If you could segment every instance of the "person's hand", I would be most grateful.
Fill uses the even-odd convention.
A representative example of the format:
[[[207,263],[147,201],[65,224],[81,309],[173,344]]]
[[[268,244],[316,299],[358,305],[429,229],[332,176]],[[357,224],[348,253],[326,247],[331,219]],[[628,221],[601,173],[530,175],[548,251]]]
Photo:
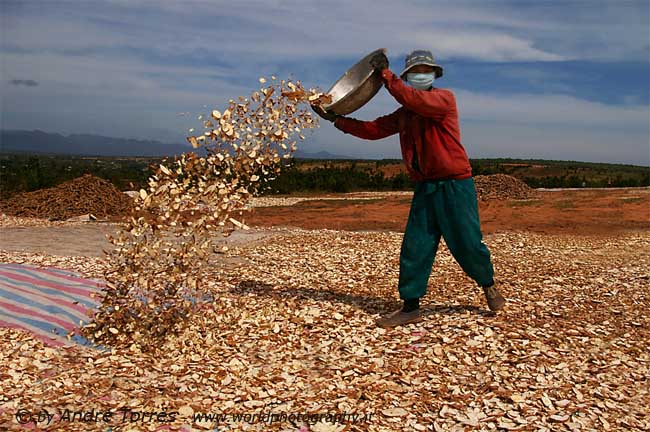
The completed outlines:
[[[378,53],[372,57],[369,61],[370,65],[374,68],[374,70],[380,73],[385,69],[389,67],[389,62],[387,57],[383,51]]]
[[[328,121],[333,122],[339,117],[339,115],[329,111],[324,110],[320,105],[310,105],[313,111],[317,114],[322,118]]]

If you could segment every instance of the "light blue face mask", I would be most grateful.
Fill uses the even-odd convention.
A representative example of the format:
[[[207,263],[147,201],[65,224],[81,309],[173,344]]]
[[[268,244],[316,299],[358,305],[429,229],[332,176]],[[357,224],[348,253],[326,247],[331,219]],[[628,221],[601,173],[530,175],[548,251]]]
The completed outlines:
[[[434,76],[434,72],[430,73],[407,73],[407,83],[413,87],[420,90],[425,90],[429,89],[432,85],[435,79]]]

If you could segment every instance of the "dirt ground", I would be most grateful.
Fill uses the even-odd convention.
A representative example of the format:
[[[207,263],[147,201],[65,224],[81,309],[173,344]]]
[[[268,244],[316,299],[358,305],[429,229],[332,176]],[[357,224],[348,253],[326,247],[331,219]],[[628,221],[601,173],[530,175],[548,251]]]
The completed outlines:
[[[541,190],[537,200],[482,201],[479,205],[482,233],[487,234],[516,231],[553,234],[608,235],[632,231],[650,231],[650,188],[622,188],[602,190]],[[252,229],[235,231],[231,237],[216,239],[216,246],[254,243],[292,228],[315,229],[330,229],[348,231],[404,231],[409,211],[411,195],[403,192],[385,193],[325,194],[316,196],[298,195],[287,198],[272,198],[281,205],[253,208],[244,214],[244,220]],[[111,245],[105,238],[108,233],[116,234],[120,226],[115,223],[40,223],[36,226],[4,219],[0,227],[0,249],[17,252],[31,252],[65,256],[104,256],[102,249],[110,249]],[[291,205],[284,205],[297,199],[306,199]]]
[[[499,288],[508,302],[503,312],[489,313],[482,292],[458,265],[442,241],[422,304],[423,321],[392,329],[378,329],[375,319],[399,306],[399,250],[410,201],[410,194],[337,194],[263,201],[281,206],[254,207],[246,220],[252,229],[236,231],[225,243],[230,248],[215,254],[205,276],[206,290],[214,300],[191,317],[182,333],[165,341],[156,356],[121,346],[107,352],[77,345],[61,348],[46,347],[27,332],[0,327],[0,430],[19,430],[15,415],[21,409],[44,409],[59,416],[73,399],[83,411],[115,412],[125,406],[178,414],[170,430],[348,431],[352,432],[501,430],[570,431],[610,430],[629,431],[650,430],[648,386],[642,385],[650,374],[650,355],[647,348],[650,325],[650,189],[541,191],[538,200],[481,202],[480,211],[486,243],[492,255]],[[103,235],[119,228],[117,224],[32,221],[2,216],[0,220],[0,261],[74,270],[86,278],[100,278],[107,267],[99,252],[108,244]],[[368,420],[306,425],[281,421],[271,424],[247,424],[233,414],[258,412],[357,413]],[[65,424],[70,431],[106,431],[106,423]],[[168,428],[160,422],[129,425],[131,431]],[[221,420],[196,420],[194,413],[223,413]],[[45,422],[34,423],[33,429],[46,430]]]
[[[523,231],[559,234],[605,234],[650,229],[650,188],[618,188],[614,189],[556,190],[539,190],[539,199],[527,200],[485,201],[478,203],[483,234],[510,231]],[[323,228],[353,231],[379,230],[404,232],[411,200],[410,195],[393,195],[370,200],[344,199],[345,194],[339,194],[340,200],[332,199],[336,194],[327,194],[327,200],[302,201],[290,206],[254,208],[245,218],[245,222],[251,226],[290,226],[311,229]]]
[[[106,238],[107,234],[116,235],[121,227],[115,223],[70,223],[51,226],[7,226],[0,228],[0,250],[12,252],[41,253],[48,255],[67,256],[104,257],[103,249],[109,250],[113,247]],[[244,244],[252,245],[273,236],[281,233],[285,230],[258,228],[260,229],[240,230],[235,231],[228,237],[219,237],[214,240],[215,249],[220,249],[224,246],[231,247]]]

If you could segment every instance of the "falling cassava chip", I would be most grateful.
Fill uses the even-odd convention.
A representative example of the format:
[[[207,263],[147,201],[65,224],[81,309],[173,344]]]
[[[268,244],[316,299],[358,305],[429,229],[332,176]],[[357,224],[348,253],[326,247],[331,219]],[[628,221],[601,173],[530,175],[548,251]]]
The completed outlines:
[[[323,94],[312,89],[307,90],[298,82],[284,81],[277,83],[274,76],[272,84],[255,92],[249,98],[231,99],[223,112],[211,109],[211,118],[219,123],[203,120],[204,133],[186,137],[193,148],[205,147],[208,155],[200,158],[195,152],[184,153],[172,161],[164,160],[148,180],[149,193],[142,188],[126,226],[108,239],[115,247],[107,253],[108,266],[104,277],[108,283],[99,309],[89,324],[82,328],[82,333],[94,342],[115,346],[137,346],[141,349],[156,351],[161,345],[161,341],[180,332],[198,305],[185,299],[201,297],[206,287],[204,279],[210,254],[214,251],[212,240],[217,232],[227,235],[235,228],[248,229],[246,224],[229,215],[245,208],[249,198],[270,187],[266,184],[276,177],[282,167],[281,161],[297,149],[291,136],[303,129],[315,127],[309,108],[310,101],[322,100]],[[261,77],[259,82],[265,85],[266,79]],[[259,93],[266,95],[260,100]]]

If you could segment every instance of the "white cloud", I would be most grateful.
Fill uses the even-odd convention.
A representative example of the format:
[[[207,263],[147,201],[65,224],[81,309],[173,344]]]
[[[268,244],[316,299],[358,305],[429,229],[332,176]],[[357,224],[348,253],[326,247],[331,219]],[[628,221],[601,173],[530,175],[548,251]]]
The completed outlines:
[[[567,60],[567,58],[556,54],[535,48],[532,41],[519,38],[502,33],[476,31],[472,32],[432,32],[416,31],[410,34],[401,35],[402,40],[406,43],[416,41],[417,46],[430,46],[438,57],[447,58],[451,57],[475,59],[489,61],[552,61]]]
[[[455,57],[498,62],[579,59],[647,61],[648,57],[648,14],[645,2],[598,2],[596,7],[585,7],[585,3],[522,3],[508,6],[500,2],[402,2],[361,0],[353,2],[281,1],[194,2],[164,1],[152,6],[150,1],[115,0],[98,3],[61,3],[40,14],[47,4],[23,3],[24,11],[2,10],[2,119],[4,127],[46,128],[50,124],[54,131],[100,133],[117,136],[152,137],[158,139],[186,132],[190,118],[177,118],[176,112],[201,110],[204,104],[217,107],[232,97],[248,93],[256,84],[256,77],[287,63],[352,59],[385,45],[393,58],[415,48],[430,47],[442,62]],[[463,136],[471,156],[513,154],[519,151],[546,154],[558,159],[581,155],[602,160],[648,161],[648,107],[636,105],[634,97],[627,97],[628,107],[610,106],[563,95],[503,95],[458,90]],[[325,123],[304,147],[361,157],[399,157],[399,146],[395,137],[367,143],[342,134]],[[354,116],[367,119],[392,111],[397,105],[384,91]],[[40,83],[39,87],[8,86],[10,79],[31,79]],[[322,71],[307,71],[304,81],[325,79]],[[204,59],[234,67],[205,65]],[[568,89],[554,88],[558,93]]]
[[[198,68],[187,66],[162,66],[150,65],[132,58],[115,58],[108,62],[103,59],[74,56],[65,57],[54,54],[3,54],[3,78],[24,77],[37,80],[41,85],[31,88],[10,85],[10,80],[3,80],[0,84],[0,93],[2,97],[2,127],[13,129],[40,129],[62,133],[97,133],[110,136],[156,139],[165,142],[184,140],[188,128],[197,126],[196,116],[207,111],[203,105],[213,108],[225,105],[231,97],[250,93],[250,87],[226,82],[223,78],[228,75],[223,70]],[[179,117],[176,113],[190,111],[191,116]],[[251,87],[257,84],[256,80],[251,80]]]
[[[463,141],[471,157],[496,157],[506,155],[512,157],[579,160],[584,161],[626,163],[641,165],[650,165],[650,107],[646,105],[613,106],[564,95],[535,95],[529,94],[501,95],[463,91],[456,91]]]
[[[225,80],[231,76],[233,71],[218,67],[199,67],[172,65],[158,65],[149,63],[137,58],[126,56],[115,56],[108,59],[98,56],[64,56],[52,53],[30,53],[26,54],[7,53],[3,55],[3,76],[10,80],[16,77],[25,77],[34,79],[49,87],[51,91],[78,92],[78,95],[126,95],[137,98],[139,91],[162,90],[155,85],[170,84],[176,89],[206,87],[222,86],[224,90],[233,91],[242,90],[236,86],[225,84]],[[1,84],[2,92],[6,91],[5,80]]]
[[[615,106],[579,99],[573,96],[559,95],[522,94],[508,95],[470,92],[461,90],[456,92],[457,102],[461,114],[465,120],[489,121],[504,124],[526,124],[550,126],[554,125],[569,128],[615,128],[621,130],[629,129],[640,130],[648,130],[650,119],[650,109],[647,105],[627,106]]]
[[[612,106],[560,95],[498,95],[460,90],[456,93],[461,127],[462,141],[470,157],[509,157],[581,160],[599,162],[612,162],[650,165],[650,106]],[[377,141],[366,141],[341,133],[325,121],[323,127],[315,132],[312,148],[324,148],[331,152],[358,157],[389,158],[401,158],[399,143],[396,136]],[[397,106],[396,102],[383,90],[371,102],[350,116],[363,120],[370,120],[393,111]]]
[[[648,134],[640,131],[624,132],[618,130],[598,129],[600,130],[573,128],[549,128],[542,125],[518,125],[494,123],[467,123],[462,126],[463,142],[469,156],[473,158],[482,157],[504,157],[558,160],[572,160],[592,162],[621,163],[650,166],[650,149],[648,145]]]
[[[606,3],[590,8],[583,8],[584,3],[567,4],[553,8],[528,3],[514,6],[498,2],[461,2],[454,4],[435,2],[401,2],[397,8],[394,2],[360,0],[353,2],[308,2],[302,1],[258,2],[161,2],[151,9],[151,2],[120,1],[89,5],[75,4],[76,15],[70,15],[61,10],[41,15],[33,14],[7,17],[3,20],[9,45],[15,41],[27,49],[81,49],[85,47],[135,47],[165,55],[191,52],[239,57],[247,59],[263,56],[267,59],[294,59],[335,56],[355,56],[384,44],[393,53],[401,55],[418,45],[431,46],[440,56],[495,61],[527,60],[550,61],[570,58],[611,59],[648,59],[648,10],[626,3],[618,6]]]

